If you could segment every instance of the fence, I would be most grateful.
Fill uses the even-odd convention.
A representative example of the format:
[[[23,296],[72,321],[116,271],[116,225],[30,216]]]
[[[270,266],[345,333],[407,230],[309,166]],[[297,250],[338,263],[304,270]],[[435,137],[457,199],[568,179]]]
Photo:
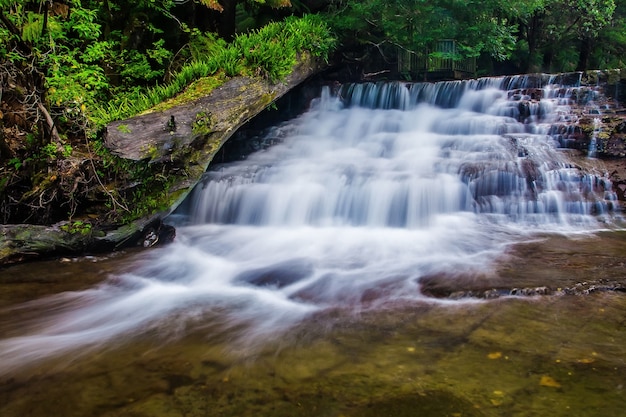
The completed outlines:
[[[422,53],[417,53],[403,49],[398,49],[398,71],[402,73],[408,73],[426,79],[453,78],[455,79],[473,77],[476,73],[476,58],[454,59],[458,55],[456,41],[454,40],[439,40],[432,52],[427,50]]]

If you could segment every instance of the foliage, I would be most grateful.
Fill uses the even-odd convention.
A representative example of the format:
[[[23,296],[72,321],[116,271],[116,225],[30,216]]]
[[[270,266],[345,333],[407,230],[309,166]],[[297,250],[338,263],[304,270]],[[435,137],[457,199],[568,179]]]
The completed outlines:
[[[168,180],[153,174],[150,168],[141,164],[129,164],[102,151],[95,138],[99,129],[111,120],[128,117],[157,106],[174,105],[164,100],[192,100],[221,84],[229,77],[241,75],[264,77],[277,83],[290,72],[298,54],[307,52],[326,58],[333,44],[328,27],[319,16],[292,17],[283,22],[275,22],[247,33],[240,34],[230,43],[214,33],[224,28],[220,23],[234,17],[233,8],[238,5],[247,9],[247,18],[254,18],[264,7],[283,8],[292,4],[287,0],[197,0],[186,2],[171,0],[0,0],[0,88],[3,113],[9,108],[11,116],[1,118],[2,132],[12,132],[9,137],[0,136],[0,211],[3,221],[25,221],[52,222],[74,216],[82,198],[94,201],[105,200],[115,217],[124,212],[128,216],[155,210],[163,203]],[[122,192],[114,188],[117,181],[138,184]]]
[[[77,220],[61,226],[60,229],[70,234],[74,234],[87,235],[91,234],[92,230],[92,224],[81,220]]]
[[[91,124],[96,128],[114,119],[135,114],[179,93],[194,80],[222,72],[228,76],[260,74],[276,82],[285,76],[294,62],[296,54],[308,50],[317,55],[327,56],[332,43],[327,28],[319,17],[305,17],[300,20],[293,18],[284,23],[273,23],[251,34],[242,34],[230,45],[212,33],[189,27],[173,16],[174,3],[167,1],[158,4],[150,0],[127,2],[123,0],[108,2],[74,0],[68,3],[67,11],[53,14],[40,8],[31,10],[28,0],[13,2],[7,19],[21,31],[21,40],[29,43],[29,51],[38,62],[36,70],[45,73],[46,93],[44,99],[66,122],[86,128]],[[187,34],[190,59],[173,74],[166,72],[175,58],[164,25],[159,23],[159,14],[180,23],[177,37]],[[28,61],[31,57],[16,48],[6,49],[10,39],[16,35],[0,24],[0,44],[14,61]],[[289,6],[289,1],[275,0],[266,3],[273,7]],[[202,5],[215,9],[221,9],[216,1],[201,1]],[[47,3],[42,0],[40,6]]]
[[[459,60],[469,57],[483,57],[496,62],[506,61],[519,67],[518,72],[542,69],[548,71],[583,69],[595,62],[619,62],[619,53],[626,44],[622,35],[624,27],[622,16],[625,5],[613,0],[523,0],[515,2],[500,0],[477,1],[473,0],[437,0],[433,1],[415,0],[338,0],[333,2],[334,7],[330,10],[329,21],[336,33],[342,33],[343,50],[366,51],[371,56],[372,52],[381,55],[389,65],[393,63],[398,50],[404,50],[419,56],[427,55],[436,56],[433,46],[439,40],[454,39],[460,47],[456,55],[445,57]],[[599,42],[608,38],[617,42]],[[587,54],[596,59],[587,62]]]
[[[364,1],[349,0],[337,2],[335,11],[331,15],[331,24],[338,33],[346,33],[348,39],[352,39],[362,44],[368,44],[379,48],[384,43],[389,43],[403,49],[418,53],[429,50],[433,51],[434,42],[443,39],[455,39],[463,46],[460,55],[452,58],[459,59],[478,55],[484,52],[498,59],[504,59],[509,56],[515,41],[513,34],[515,29],[508,16],[501,13],[503,2],[497,1],[480,2],[465,0],[452,1],[446,0],[431,1],[413,0],[368,0]]]
[[[615,0],[534,0],[516,17],[520,28],[519,37],[523,42],[518,43],[519,48],[516,55],[521,57],[522,61],[520,65],[523,70],[535,70],[540,68],[546,71],[564,71],[578,69],[584,69],[591,63],[586,61],[592,45],[597,41],[605,28],[610,26],[615,22],[614,17],[616,6]],[[610,45],[602,45],[605,54],[610,49]]]
[[[602,30],[598,32],[596,40],[596,46],[592,52],[591,61],[596,68],[617,68],[621,69],[626,68],[626,1],[622,0],[616,0],[616,6],[613,18],[607,26]]]
[[[101,140],[94,140],[92,149],[99,158],[100,164],[100,170],[99,175],[108,183],[124,182],[133,186],[122,190],[116,189],[109,190],[109,199],[106,203],[109,213],[109,217],[115,221],[120,221],[124,223],[128,223],[139,218],[167,209],[170,201],[169,192],[173,179],[160,174],[155,175],[148,161],[133,161],[121,158],[111,153],[104,145]]]
[[[261,76],[273,82],[278,82],[288,75],[296,61],[297,55],[306,51],[323,59],[327,59],[336,41],[331,37],[329,29],[319,15],[306,15],[301,18],[290,17],[283,22],[271,23],[260,29],[247,34],[239,34],[232,43],[228,44],[216,38],[214,34],[193,33],[191,46],[192,55],[195,59],[186,64],[172,77],[169,83],[155,86],[144,91],[137,89],[124,93],[118,94],[116,98],[94,108],[92,116],[97,125],[103,125],[111,121],[126,118],[146,110],[180,93],[194,81],[204,77],[220,77],[220,73],[229,77],[241,75]],[[221,83],[216,81],[214,85]]]
[[[197,0],[197,2],[209,8],[220,12],[224,10],[224,4],[234,1],[232,0],[222,0],[221,5],[219,0]],[[291,2],[288,0],[249,0],[253,3],[262,4],[266,4],[271,7],[277,8],[282,7],[286,7],[291,6]]]

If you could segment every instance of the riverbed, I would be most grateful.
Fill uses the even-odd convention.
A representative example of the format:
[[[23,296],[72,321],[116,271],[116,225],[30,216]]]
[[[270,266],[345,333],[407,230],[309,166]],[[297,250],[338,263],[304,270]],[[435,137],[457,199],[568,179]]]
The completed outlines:
[[[620,416],[626,404],[624,385],[626,381],[626,295],[620,292],[599,291],[589,294],[499,298],[488,300],[423,301],[384,306],[374,311],[356,312],[337,308],[315,314],[286,333],[251,347],[238,344],[210,317],[178,337],[153,330],[104,346],[40,361],[0,377],[0,415],[5,416],[270,416],[596,416]],[[554,289],[570,287],[581,281],[623,280],[626,257],[626,235],[623,231],[574,237],[556,236],[511,248],[488,277],[458,274],[454,278],[469,288],[501,287],[547,285]],[[83,290],[105,279],[114,271],[131,270],[146,260],[147,251],[133,251],[100,258],[94,257],[55,260],[11,267],[2,271],[0,331],[5,338],[22,332],[24,323],[46,319],[23,302],[65,291]]]

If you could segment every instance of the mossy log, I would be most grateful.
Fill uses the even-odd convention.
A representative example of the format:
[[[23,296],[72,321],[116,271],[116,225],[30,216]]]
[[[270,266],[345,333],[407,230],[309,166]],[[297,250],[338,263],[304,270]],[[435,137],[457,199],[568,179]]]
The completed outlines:
[[[215,155],[227,140],[242,126],[290,90],[323,68],[319,62],[308,55],[303,55],[289,76],[283,82],[273,83],[261,78],[240,77],[232,78],[206,95],[193,101],[156,112],[149,112],[126,120],[113,122],[106,127],[105,145],[116,155],[122,158],[137,161],[148,160],[154,172],[166,176],[170,179],[169,196],[171,200],[166,202],[166,214],[174,210],[187,194],[200,179]]]
[[[286,93],[323,69],[324,65],[307,54],[302,54],[289,77],[281,82],[273,83],[261,78],[237,77],[230,79],[200,98],[164,109],[163,104],[158,107],[163,110],[147,112],[129,119],[110,123],[106,128],[104,142],[108,149],[120,158],[148,165],[150,174],[167,178],[167,192],[145,197],[159,200],[158,205],[164,209],[131,220],[123,225],[112,225],[97,219],[92,223],[106,225],[101,228],[97,226],[85,233],[68,230],[68,222],[51,226],[17,225],[2,225],[0,240],[0,265],[34,259],[45,256],[114,249],[126,245],[145,244],[161,232],[170,238],[173,234],[171,230],[162,230],[162,219],[179,205],[200,179],[215,155],[226,141],[242,126]],[[120,188],[132,188],[134,184],[115,184]]]

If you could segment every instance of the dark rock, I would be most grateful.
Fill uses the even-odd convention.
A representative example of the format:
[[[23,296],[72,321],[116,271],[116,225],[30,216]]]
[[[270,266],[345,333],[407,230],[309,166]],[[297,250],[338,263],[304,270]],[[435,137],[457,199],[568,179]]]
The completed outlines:
[[[267,267],[246,271],[238,275],[235,279],[236,282],[251,284],[255,286],[270,286],[280,288],[285,287],[304,279],[313,273],[313,267],[311,263],[305,260],[296,259]]]

